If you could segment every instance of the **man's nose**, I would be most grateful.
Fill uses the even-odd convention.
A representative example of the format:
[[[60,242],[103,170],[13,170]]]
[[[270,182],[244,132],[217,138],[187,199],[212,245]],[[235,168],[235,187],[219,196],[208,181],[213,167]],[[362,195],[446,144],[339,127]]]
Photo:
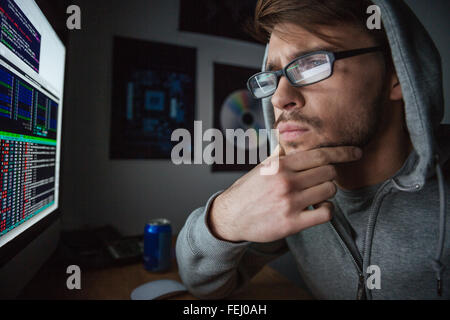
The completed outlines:
[[[292,86],[289,82],[287,78],[281,77],[279,81],[278,86],[276,90],[271,99],[272,105],[277,108],[283,111],[288,111],[296,107],[303,107],[305,104],[305,100],[302,94],[300,89]]]

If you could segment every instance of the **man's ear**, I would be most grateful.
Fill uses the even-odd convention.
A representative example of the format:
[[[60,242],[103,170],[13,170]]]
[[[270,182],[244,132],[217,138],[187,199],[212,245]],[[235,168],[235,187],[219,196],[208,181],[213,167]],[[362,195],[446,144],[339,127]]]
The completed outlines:
[[[390,78],[390,100],[394,100],[394,101],[403,99],[403,96],[401,86],[397,76],[396,72],[392,72],[392,74]]]

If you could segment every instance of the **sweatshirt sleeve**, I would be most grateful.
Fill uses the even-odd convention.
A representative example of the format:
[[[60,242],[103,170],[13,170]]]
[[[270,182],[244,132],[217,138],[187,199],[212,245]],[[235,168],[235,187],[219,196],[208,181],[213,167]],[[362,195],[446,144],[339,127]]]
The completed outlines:
[[[217,239],[210,231],[207,225],[207,215],[213,201],[221,192],[221,190],[209,198],[205,207],[198,208],[191,213],[178,236],[176,244],[176,257],[180,276],[184,284],[193,295],[202,299],[222,299],[244,288],[251,278],[261,270],[264,265],[286,252],[288,248],[284,239],[267,243],[244,242],[234,243]]]

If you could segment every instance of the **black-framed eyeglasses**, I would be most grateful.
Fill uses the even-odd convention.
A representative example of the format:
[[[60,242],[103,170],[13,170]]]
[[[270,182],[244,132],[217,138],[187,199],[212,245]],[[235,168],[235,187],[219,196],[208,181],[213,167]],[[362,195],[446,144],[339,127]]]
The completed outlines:
[[[363,54],[382,50],[381,46],[372,47],[336,52],[331,52],[322,50],[309,53],[296,58],[287,64],[283,69],[276,71],[264,71],[256,74],[249,78],[247,82],[248,89],[254,98],[259,99],[265,98],[274,94],[278,86],[278,78],[282,75],[286,77],[292,86],[299,87],[310,85],[329,78],[333,73],[334,62],[337,60],[351,57]]]

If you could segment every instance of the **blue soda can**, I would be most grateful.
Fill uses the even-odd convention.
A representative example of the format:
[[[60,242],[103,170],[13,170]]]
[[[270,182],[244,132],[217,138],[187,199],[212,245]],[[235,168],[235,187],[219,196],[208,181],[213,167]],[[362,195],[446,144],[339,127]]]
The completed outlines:
[[[144,268],[149,271],[164,271],[170,268],[171,264],[172,231],[170,221],[166,219],[153,219],[146,224],[144,232]]]

